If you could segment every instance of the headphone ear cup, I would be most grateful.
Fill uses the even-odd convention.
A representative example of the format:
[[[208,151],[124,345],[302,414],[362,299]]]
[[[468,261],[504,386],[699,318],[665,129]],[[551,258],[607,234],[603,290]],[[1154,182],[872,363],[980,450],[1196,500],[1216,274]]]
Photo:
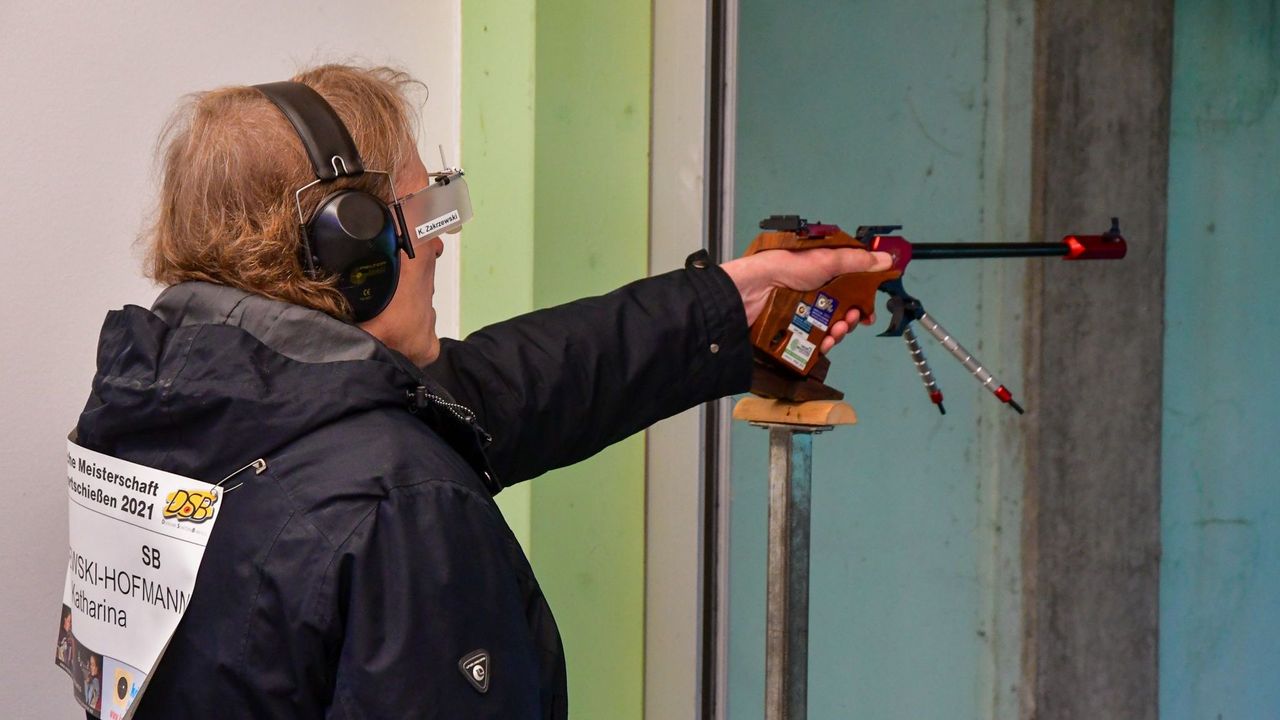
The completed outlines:
[[[320,272],[337,275],[337,287],[351,306],[355,320],[361,322],[373,318],[388,305],[397,287],[400,261],[395,220],[387,206],[371,194],[356,190],[341,190],[324,198],[306,226],[307,237],[315,266]]]

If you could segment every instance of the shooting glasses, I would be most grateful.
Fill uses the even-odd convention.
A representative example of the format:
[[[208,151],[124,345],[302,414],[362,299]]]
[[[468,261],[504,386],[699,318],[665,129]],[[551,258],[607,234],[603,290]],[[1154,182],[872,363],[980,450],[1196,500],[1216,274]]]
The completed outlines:
[[[396,214],[398,223],[407,243],[414,243],[440,235],[456,233],[473,215],[467,182],[461,169],[449,169],[443,172],[431,173],[431,183],[425,188],[396,200],[392,206]]]

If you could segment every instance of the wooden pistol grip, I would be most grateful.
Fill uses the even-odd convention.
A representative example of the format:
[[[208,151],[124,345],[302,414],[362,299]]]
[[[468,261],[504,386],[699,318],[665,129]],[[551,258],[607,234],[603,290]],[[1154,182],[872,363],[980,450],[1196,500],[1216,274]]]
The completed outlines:
[[[839,231],[826,236],[818,238],[803,237],[791,232],[763,232],[758,235],[744,253],[745,256],[768,250],[780,249],[785,250],[804,250],[820,248],[844,248],[867,249],[866,245],[843,231]]]
[[[750,328],[751,340],[756,349],[773,360],[778,367],[800,376],[809,376],[821,357],[818,347],[829,332],[830,325],[839,320],[852,308],[857,308],[864,317],[872,313],[875,307],[875,295],[881,283],[901,277],[899,269],[885,271],[849,273],[839,276],[816,290],[800,291],[784,288],[775,289],[763,311]]]

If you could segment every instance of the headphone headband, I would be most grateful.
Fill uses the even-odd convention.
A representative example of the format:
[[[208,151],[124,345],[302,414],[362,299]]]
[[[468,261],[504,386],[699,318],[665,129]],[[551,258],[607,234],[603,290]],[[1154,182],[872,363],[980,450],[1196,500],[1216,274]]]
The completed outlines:
[[[318,179],[329,182],[340,177],[361,175],[364,171],[364,166],[351,135],[334,110],[314,89],[302,83],[290,81],[254,85],[287,117],[300,138]]]
[[[312,278],[328,272],[336,276],[336,287],[350,304],[354,319],[359,322],[373,318],[386,307],[396,290],[400,267],[399,252],[403,249],[412,259],[413,251],[390,208],[381,198],[360,189],[348,188],[334,191],[321,200],[309,219],[304,219],[298,204],[302,264]],[[293,198],[309,187],[341,178],[361,175],[366,171],[351,135],[329,103],[312,88],[302,83],[287,81],[255,85],[287,118],[301,141],[317,179],[299,189]]]

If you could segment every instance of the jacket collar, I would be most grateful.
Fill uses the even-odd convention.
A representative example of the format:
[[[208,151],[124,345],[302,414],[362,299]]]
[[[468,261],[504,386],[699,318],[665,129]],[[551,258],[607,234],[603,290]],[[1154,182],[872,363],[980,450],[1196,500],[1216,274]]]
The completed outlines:
[[[372,361],[386,364],[399,371],[417,387],[408,394],[408,403],[425,421],[436,426],[483,474],[493,493],[501,488],[493,479],[482,449],[490,440],[489,434],[477,423],[474,411],[457,403],[446,389],[403,355],[360,328],[319,311],[273,299],[228,286],[199,281],[189,281],[165,288],[153,304],[152,313],[170,328],[203,325],[224,325],[241,329],[275,352],[296,362],[318,364],[346,361]],[[456,423],[466,430],[460,435],[446,429]]]
[[[193,325],[216,324],[241,328],[278,353],[299,362],[322,363],[339,361],[385,359],[402,366],[416,378],[423,374],[407,358],[389,348],[359,327],[339,320],[319,311],[265,297],[232,287],[197,281],[190,281],[169,287],[160,294],[151,311],[172,328]]]

